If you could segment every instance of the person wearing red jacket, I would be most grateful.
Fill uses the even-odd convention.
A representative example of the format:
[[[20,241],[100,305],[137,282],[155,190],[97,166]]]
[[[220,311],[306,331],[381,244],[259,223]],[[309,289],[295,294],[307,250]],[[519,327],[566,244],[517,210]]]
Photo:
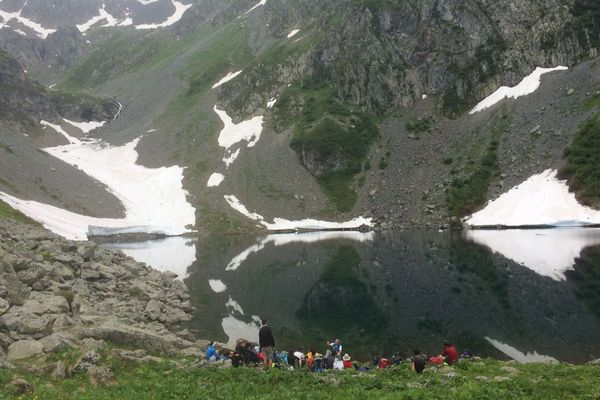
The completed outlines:
[[[458,354],[454,346],[448,341],[444,341],[443,346],[443,350],[441,354],[440,354],[443,358],[444,356],[444,360],[448,365],[452,365],[455,361],[456,362],[458,358]]]

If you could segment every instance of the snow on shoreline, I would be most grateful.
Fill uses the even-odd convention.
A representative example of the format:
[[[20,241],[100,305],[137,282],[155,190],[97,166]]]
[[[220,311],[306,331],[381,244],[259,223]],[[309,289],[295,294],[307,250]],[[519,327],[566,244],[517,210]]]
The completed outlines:
[[[595,224],[600,224],[600,212],[579,204],[573,193],[569,191],[566,181],[557,179],[557,171],[549,169],[539,174],[534,175],[522,183],[503,194],[497,199],[491,202],[483,209],[466,218],[465,223],[473,227],[500,226],[510,227],[529,226],[583,226]]]
[[[539,88],[542,75],[550,72],[557,71],[567,70],[569,67],[559,66],[554,68],[536,68],[531,74],[526,77],[517,85],[513,87],[502,86],[489,96],[476,105],[470,112],[469,114],[473,114],[477,112],[481,111],[494,105],[505,98],[511,98],[515,99],[522,96],[525,96],[534,92]]]
[[[48,229],[68,239],[86,241],[88,234],[145,233],[156,233],[174,236],[189,232],[188,226],[195,225],[195,210],[187,200],[187,193],[183,188],[183,168],[177,166],[157,168],[147,168],[137,164],[138,153],[135,149],[140,137],[122,146],[113,147],[96,141],[82,142],[70,136],[61,129],[62,133],[71,144],[43,149],[49,154],[71,165],[76,166],[91,177],[106,185],[109,191],[115,195],[123,204],[126,214],[125,218],[95,218],[79,214],[46,204],[33,201],[22,200],[0,191],[0,198],[29,217],[40,222]]]
[[[281,218],[274,218],[272,223],[267,222],[263,216],[255,212],[251,212],[233,195],[225,195],[224,197],[230,207],[247,217],[257,222],[269,231],[288,230],[297,230],[302,229],[306,230],[345,229],[356,229],[362,226],[372,227],[372,218],[358,217],[346,222],[338,222],[324,221],[313,219],[295,220],[289,220]]]
[[[550,356],[542,355],[538,354],[536,350],[532,353],[524,353],[509,345],[488,337],[484,339],[498,350],[514,360],[520,363],[558,363],[558,360]]]
[[[244,71],[242,70],[238,70],[240,71],[232,72],[228,73],[227,75],[217,82],[212,86],[212,89],[215,89],[224,84],[228,82],[233,79],[239,75]]]
[[[549,277],[557,281],[566,281],[565,273],[573,268],[576,260],[580,255],[583,249],[590,246],[600,245],[600,229],[593,228],[585,229],[562,228],[558,229],[488,230],[466,230],[463,234],[466,239],[484,246],[543,276]]]

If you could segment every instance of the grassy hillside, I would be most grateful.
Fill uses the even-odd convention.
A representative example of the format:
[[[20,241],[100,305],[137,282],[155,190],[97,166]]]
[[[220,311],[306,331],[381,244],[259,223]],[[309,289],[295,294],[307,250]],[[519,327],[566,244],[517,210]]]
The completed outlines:
[[[65,379],[54,379],[36,369],[27,370],[24,364],[14,370],[0,369],[1,399],[77,399],[81,400],[118,399],[136,400],[167,399],[316,399],[507,399],[596,399],[600,396],[599,365],[584,365],[580,366],[531,364],[525,365],[510,365],[496,360],[464,361],[453,367],[430,367],[421,375],[414,374],[406,363],[386,370],[375,370],[364,373],[352,371],[340,371],[315,374],[303,371],[271,370],[266,372],[258,369],[241,368],[237,369],[223,369],[212,367],[202,369],[187,367],[193,360],[177,360],[183,368],[176,368],[170,360],[155,364],[138,364],[121,360],[106,350],[100,352],[102,365],[110,368],[114,373],[115,379],[108,382],[92,384],[83,372]],[[33,385],[33,392],[17,397],[8,383],[17,377],[23,378]],[[51,355],[47,361],[54,362],[61,359],[69,366],[76,358],[76,353],[70,352],[61,356]]]

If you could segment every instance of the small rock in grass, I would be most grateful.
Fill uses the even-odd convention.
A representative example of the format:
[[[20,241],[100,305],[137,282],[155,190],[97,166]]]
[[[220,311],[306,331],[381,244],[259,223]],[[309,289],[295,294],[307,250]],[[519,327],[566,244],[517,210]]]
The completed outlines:
[[[61,361],[59,361],[54,364],[54,369],[52,373],[52,377],[56,379],[61,379],[61,380],[66,378],[66,369],[65,364]]]
[[[15,394],[20,395],[33,392],[33,385],[24,379],[20,378],[16,378],[18,379],[15,379],[7,385],[7,388]]]
[[[510,380],[510,377],[502,376],[495,376],[493,379],[494,382],[505,382]]]
[[[509,373],[514,374],[518,373],[520,371],[518,369],[510,366],[503,366],[501,369],[501,371]]]

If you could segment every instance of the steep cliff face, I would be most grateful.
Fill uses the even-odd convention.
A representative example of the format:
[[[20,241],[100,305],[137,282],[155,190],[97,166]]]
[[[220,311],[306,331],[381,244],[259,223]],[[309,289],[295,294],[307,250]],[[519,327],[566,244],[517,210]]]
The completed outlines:
[[[260,88],[272,81],[270,91],[281,91],[286,81],[298,76],[308,77],[333,84],[337,97],[371,114],[387,113],[401,106],[408,106],[423,95],[436,96],[438,108],[448,115],[457,115],[502,84],[514,84],[538,65],[572,65],[581,60],[596,56],[600,21],[599,6],[588,0],[516,1],[468,1],[464,0],[380,1],[339,0],[324,3],[306,0],[269,2],[265,6],[264,20],[272,36],[283,38],[294,29],[301,30],[293,40],[299,39],[293,54],[282,53],[258,60],[254,75],[247,74],[238,91],[233,88],[222,97],[224,102],[232,101],[234,109],[238,104],[232,98],[250,96],[247,84],[257,81]],[[261,104],[245,101],[241,114],[253,113]]]

